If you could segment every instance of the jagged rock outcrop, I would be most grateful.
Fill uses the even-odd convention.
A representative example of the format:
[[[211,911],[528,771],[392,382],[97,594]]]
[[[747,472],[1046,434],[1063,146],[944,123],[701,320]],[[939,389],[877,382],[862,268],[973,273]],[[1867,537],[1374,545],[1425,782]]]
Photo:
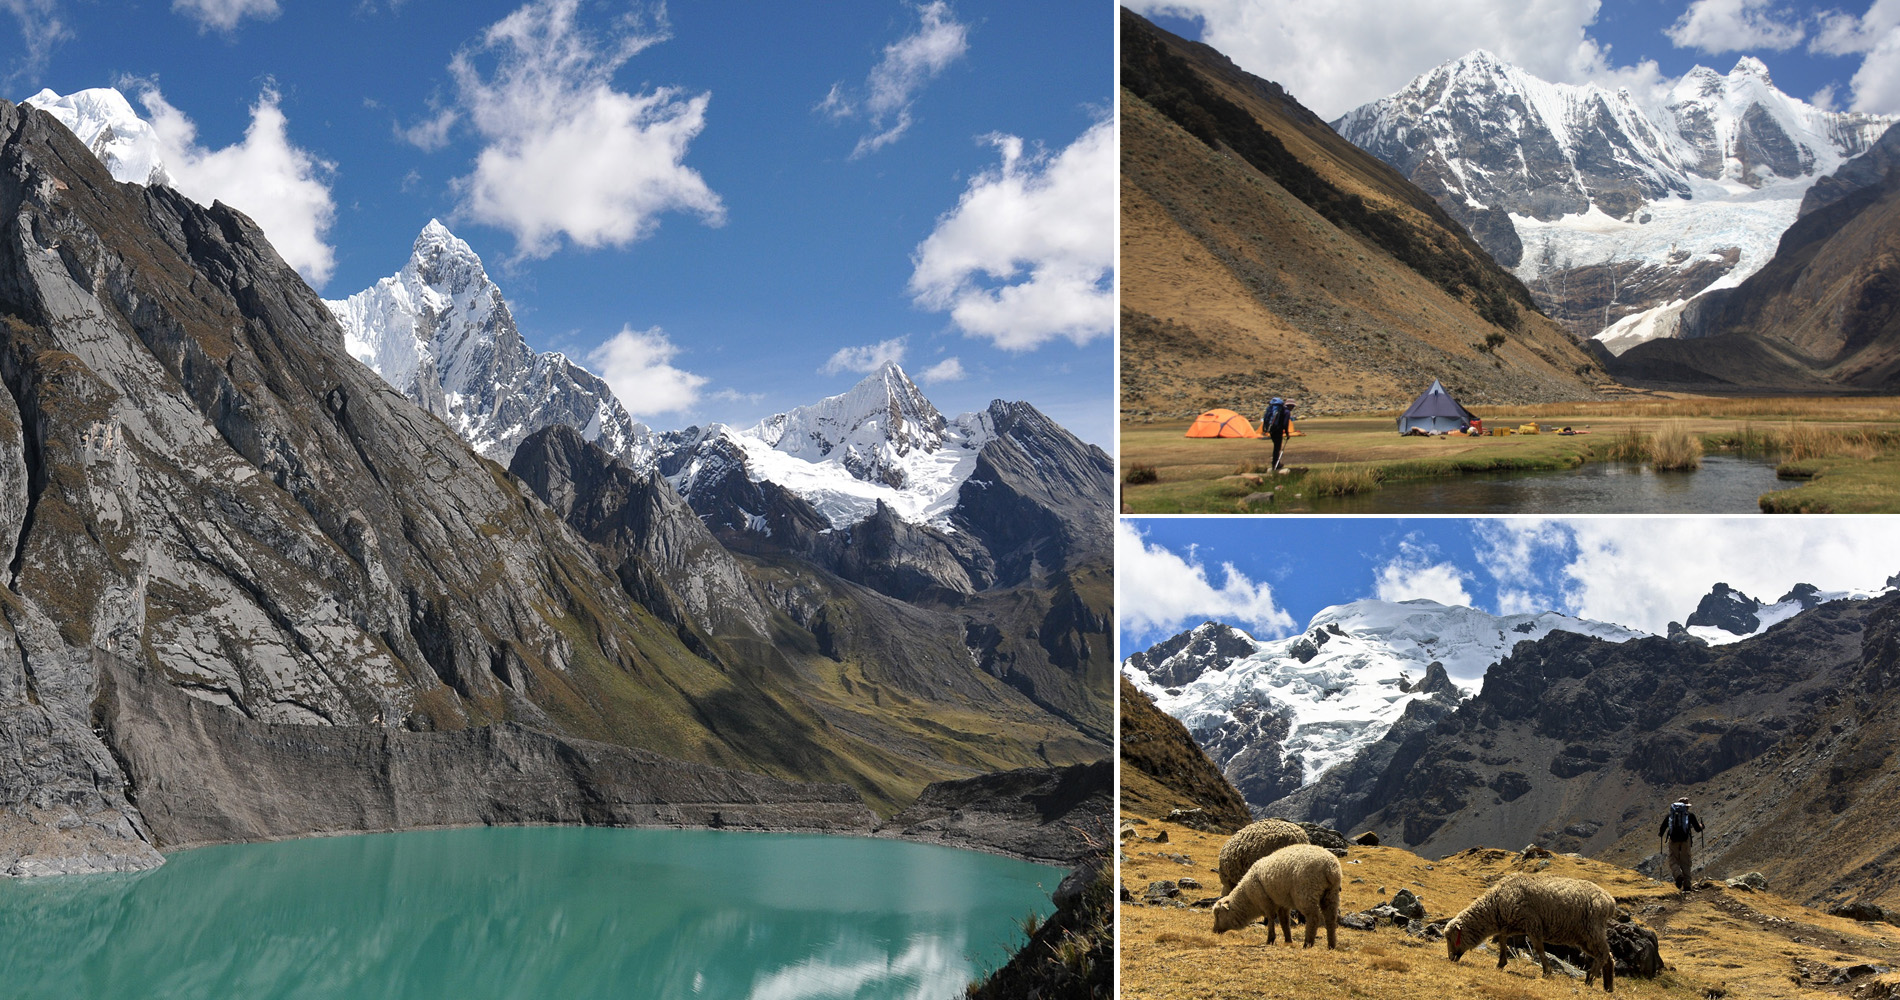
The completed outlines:
[[[1186,632],[1180,633],[1147,649],[1133,653],[1125,661],[1126,666],[1143,672],[1156,684],[1166,688],[1181,687],[1211,670],[1225,669],[1235,659],[1251,655],[1258,650],[1258,643],[1242,630],[1217,622],[1209,621]]]
[[[1757,631],[1760,623],[1757,613],[1762,606],[1761,602],[1729,587],[1726,583],[1718,582],[1699,602],[1697,607],[1683,623],[1688,626],[1706,626],[1719,628],[1737,635],[1749,635]]]
[[[616,461],[569,426],[557,423],[528,436],[516,450],[509,469],[585,538],[613,554],[616,574],[630,597],[677,625],[693,624],[707,633],[761,641],[768,640],[768,613],[736,562],[665,479],[652,472],[641,474]]]
[[[932,783],[911,804],[878,829],[879,835],[1004,853],[1030,860],[1076,865],[1095,854],[1110,840],[1109,819],[1113,814],[1110,761],[1055,768],[1027,768]]]

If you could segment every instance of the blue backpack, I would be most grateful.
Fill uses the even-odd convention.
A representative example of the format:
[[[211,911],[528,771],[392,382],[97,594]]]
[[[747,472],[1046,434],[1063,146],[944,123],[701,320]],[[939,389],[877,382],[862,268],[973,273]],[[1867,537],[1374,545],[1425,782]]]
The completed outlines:
[[[1289,413],[1282,398],[1274,397],[1269,404],[1263,417],[1262,426],[1262,431],[1270,434],[1279,431],[1285,431],[1289,422]]]
[[[1690,811],[1688,805],[1679,802],[1671,804],[1668,820],[1669,836],[1671,840],[1680,841],[1689,839],[1691,830],[1690,823]]]

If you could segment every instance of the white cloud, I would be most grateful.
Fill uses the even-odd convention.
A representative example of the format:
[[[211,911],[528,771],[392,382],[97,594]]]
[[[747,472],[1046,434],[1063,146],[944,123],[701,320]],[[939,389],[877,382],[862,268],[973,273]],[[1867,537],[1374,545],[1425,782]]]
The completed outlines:
[[[1112,279],[1115,257],[1117,161],[1113,122],[1104,118],[1058,154],[1025,155],[1022,140],[1012,136],[991,136],[1003,159],[998,169],[977,174],[954,209],[940,217],[933,232],[917,247],[909,287],[915,301],[923,307],[948,313],[965,334],[986,338],[1005,350],[1029,350],[1061,337],[1080,344],[1111,332],[1114,315]]]
[[[1211,584],[1207,571],[1190,550],[1186,558],[1158,544],[1150,545],[1134,522],[1119,519],[1116,524],[1116,574],[1119,593],[1117,603],[1122,629],[1139,636],[1177,632],[1209,619],[1246,626],[1257,635],[1272,636],[1297,627],[1289,614],[1276,605],[1269,584],[1254,582],[1230,563],[1221,564],[1222,585]]]
[[[398,138],[426,152],[432,152],[447,145],[452,128],[461,120],[461,113],[452,108],[444,108],[437,111],[434,115],[408,127],[396,126],[395,131]]]
[[[62,18],[59,0],[0,0],[0,7],[13,15],[19,23],[26,54],[16,62],[11,71],[13,76],[21,76],[37,81],[38,75],[45,67],[52,51],[59,43],[74,37],[74,33]]]
[[[277,0],[173,0],[172,11],[198,21],[201,31],[216,30],[229,32],[245,17],[268,19],[276,17],[280,12]]]
[[[1820,16],[1818,29],[1809,46],[1810,51],[1832,55],[1861,55],[1864,59],[1850,82],[1854,97],[1851,110],[1887,114],[1900,113],[1900,0],[1875,0],[1863,16],[1858,17],[1839,11],[1831,11]]]
[[[922,23],[916,31],[885,47],[882,59],[872,68],[865,82],[863,99],[853,99],[840,82],[832,86],[824,99],[814,108],[838,120],[863,116],[873,131],[860,138],[851,155],[854,160],[899,139],[913,123],[911,106],[922,87],[967,52],[967,26],[955,20],[946,1],[937,0],[917,7]]]
[[[1692,518],[1488,519],[1479,533],[1480,562],[1500,581],[1500,606],[1506,604],[1505,588],[1535,594],[1530,610],[1557,609],[1662,634],[1670,621],[1683,621],[1716,582],[1723,582],[1758,599],[1772,602],[1803,581],[1825,590],[1875,589],[1900,568],[1900,526],[1882,518],[1787,520],[1699,517]],[[1536,559],[1551,567],[1554,556],[1556,569],[1530,570]],[[1506,554],[1486,558],[1487,547]]]
[[[251,121],[242,141],[216,150],[198,144],[196,126],[183,112],[168,103],[156,86],[147,84],[138,92],[158,139],[160,156],[173,188],[204,205],[219,199],[250,216],[262,229],[280,256],[314,286],[321,286],[334,271],[334,249],[324,240],[336,213],[327,178],[335,166],[292,144],[276,91],[266,88],[251,109]]]
[[[1482,47],[1544,79],[1570,83],[1594,82],[1608,86],[1653,87],[1660,79],[1653,61],[1620,68],[1612,64],[1609,50],[1587,35],[1599,12],[1600,0],[1443,0],[1432,4],[1360,0],[1137,0],[1131,6],[1140,11],[1201,19],[1203,39],[1248,71],[1283,85],[1303,104],[1329,121],[1360,105],[1396,92],[1424,70]]]
[[[1698,49],[1711,54],[1759,49],[1783,51],[1800,43],[1806,36],[1805,30],[1785,12],[1774,8],[1769,0],[1695,0],[1665,33],[1677,47]]]
[[[625,326],[620,332],[587,354],[585,360],[596,369],[613,390],[624,408],[634,416],[648,416],[687,409],[698,401],[700,389],[708,380],[704,377],[673,367],[670,362],[680,350],[656,327],[643,332]]]
[[[1837,87],[1831,83],[1819,89],[1807,99],[1808,103],[1822,110],[1829,111],[1837,111]]]
[[[1406,539],[1400,542],[1398,553],[1376,570],[1374,596],[1385,601],[1400,601],[1424,598],[1450,606],[1471,606],[1473,601],[1463,584],[1468,574],[1451,562],[1438,560],[1436,547]]]
[[[901,363],[906,350],[906,338],[898,337],[872,344],[842,348],[835,352],[818,371],[822,374],[830,375],[845,372],[869,373],[878,370],[888,363]]]
[[[623,18],[609,37],[599,38],[575,25],[578,0],[541,0],[521,8],[485,30],[479,45],[457,54],[449,67],[458,87],[458,110],[485,142],[472,173],[456,180],[461,216],[511,231],[523,255],[542,258],[557,250],[563,237],[582,247],[624,246],[649,234],[665,211],[687,211],[716,226],[724,221],[724,206],[699,173],[683,164],[687,146],[703,130],[710,93],[688,96],[676,87],[660,87],[633,95],[613,88],[612,76],[636,54],[666,37],[663,29],[643,33]],[[485,74],[476,62],[492,55],[493,70]]]
[[[935,384],[959,381],[965,378],[967,374],[958,357],[952,356],[924,370],[920,375],[920,380],[927,384]]]

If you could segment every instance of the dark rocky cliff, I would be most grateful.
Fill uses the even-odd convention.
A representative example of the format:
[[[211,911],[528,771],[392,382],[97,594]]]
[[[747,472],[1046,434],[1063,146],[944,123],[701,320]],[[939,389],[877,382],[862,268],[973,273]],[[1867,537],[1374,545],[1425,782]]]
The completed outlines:
[[[632,566],[578,535],[568,520],[346,355],[335,319],[241,213],[199,206],[166,188],[119,184],[49,115],[0,103],[0,446],[0,525],[9,573],[0,597],[0,742],[0,871],[33,872],[147,867],[160,848],[226,836],[276,836],[416,823],[536,820],[668,821],[654,803],[696,787],[702,814],[742,825],[851,826],[864,817],[837,782],[891,802],[936,777],[1028,763],[1044,741],[1078,759],[1100,743],[1036,708],[1010,709],[995,725],[1030,747],[984,732],[894,722],[907,712],[837,713],[836,669],[822,698],[812,697],[818,649],[796,670],[716,646],[768,623],[806,582],[774,577],[777,611],[749,602],[732,565],[654,491],[597,520],[638,539]],[[340,774],[274,748],[300,747],[356,763]],[[1041,621],[1073,617],[1059,588],[1042,599]],[[963,628],[954,628],[942,655],[968,660]],[[1049,661],[1068,655],[1057,628]],[[1105,576],[1089,589],[1106,608]],[[116,680],[101,659],[129,664]],[[1003,681],[970,703],[996,701]]]
[[[1754,637],[1720,647],[1653,637],[1616,644],[1561,631],[1519,646],[1487,673],[1482,691],[1453,712],[1408,719],[1380,744],[1279,805],[1303,819],[1377,831],[1381,837],[1435,856],[1475,846],[1512,847],[1535,842],[1557,851],[1613,852],[1632,864],[1652,850],[1663,804],[1689,793],[1712,828],[1710,843],[1718,855],[1746,838],[1769,838],[1774,832],[1754,819],[1778,812],[1787,823],[1850,812],[1855,857],[1867,864],[1900,831],[1891,816],[1843,800],[1831,809],[1819,789],[1805,786],[1793,799],[1785,787],[1761,801],[1766,789],[1789,783],[1802,787],[1813,766],[1835,767],[1835,784],[1886,786],[1885,765],[1894,748],[1874,722],[1893,701],[1890,662],[1900,598],[1822,603]],[[1795,869],[1800,859],[1757,843],[1741,858]],[[1790,768],[1789,760],[1804,753],[1824,763]],[[1832,745],[1846,740],[1853,735],[1854,753]]]

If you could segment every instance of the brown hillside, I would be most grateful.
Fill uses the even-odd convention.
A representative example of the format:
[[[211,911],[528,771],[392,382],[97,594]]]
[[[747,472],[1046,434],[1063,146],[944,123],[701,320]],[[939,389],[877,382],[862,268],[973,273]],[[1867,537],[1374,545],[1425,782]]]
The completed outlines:
[[[1553,321],[1536,312],[1523,285],[1493,262],[1456,222],[1397,172],[1344,140],[1276,85],[1244,73],[1210,47],[1184,41],[1124,10],[1122,45],[1122,406],[1132,416],[1188,417],[1216,404],[1256,413],[1273,394],[1295,396],[1311,414],[1403,407],[1436,377],[1468,404],[1526,402],[1589,397],[1608,377]]]
[[[1166,816],[1174,808],[1203,808],[1223,829],[1236,830],[1252,820],[1241,795],[1230,785],[1178,721],[1158,710],[1146,696],[1124,678],[1120,682],[1121,715],[1120,730],[1121,811]]]
[[[1638,923],[1655,931],[1666,970],[1654,980],[1619,975],[1612,997],[1701,999],[1705,998],[1888,997],[1888,985],[1900,975],[1863,972],[1834,987],[1826,983],[1834,972],[1860,964],[1891,967],[1900,951],[1900,927],[1835,918],[1773,894],[1706,886],[1686,895],[1626,868],[1575,856],[1529,857],[1503,849],[1473,849],[1433,861],[1398,848],[1352,846],[1343,861],[1342,913],[1359,912],[1386,901],[1402,887],[1418,895],[1431,923],[1451,917],[1503,874],[1521,871],[1588,879],[1607,889]],[[1388,925],[1369,932],[1340,927],[1337,950],[1325,950],[1323,929],[1316,949],[1267,943],[1264,925],[1215,936],[1210,911],[1198,905],[1217,894],[1214,865],[1225,837],[1139,817],[1138,836],[1167,832],[1168,843],[1125,842],[1121,879],[1138,901],[1152,882],[1193,877],[1203,885],[1161,905],[1121,903],[1121,996],[1126,1000],[1250,1000],[1266,998],[1354,997],[1399,1000],[1436,996],[1510,1000],[1605,996],[1600,987],[1558,974],[1541,979],[1532,961],[1514,958],[1500,971],[1489,945],[1452,964],[1442,941],[1420,938]]]

